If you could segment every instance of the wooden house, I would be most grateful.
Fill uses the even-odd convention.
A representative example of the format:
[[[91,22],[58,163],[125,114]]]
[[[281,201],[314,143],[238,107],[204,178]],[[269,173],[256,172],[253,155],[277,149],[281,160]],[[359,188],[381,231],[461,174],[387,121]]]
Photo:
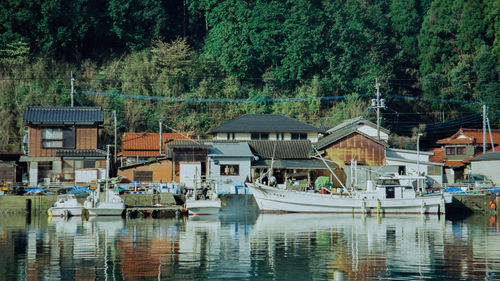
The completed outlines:
[[[23,175],[26,171],[26,165],[18,161],[22,155],[22,152],[0,152],[0,187],[4,187],[10,191],[15,185],[23,180]]]
[[[385,155],[385,151],[387,144],[384,140],[368,135],[360,130],[355,126],[346,126],[348,127],[343,127],[336,131],[333,131],[328,135],[320,139],[315,145],[315,148],[323,152],[323,157],[333,161],[342,167],[346,164],[351,163],[351,160],[356,160],[358,165],[375,166],[381,166],[386,164]]]
[[[99,130],[104,120],[104,111],[99,107],[83,107],[31,106],[24,112],[24,122],[27,127],[27,155],[20,160],[28,163],[29,178],[28,182],[29,186],[37,186],[41,184],[63,183],[70,184],[78,183],[79,172],[86,171],[80,176],[87,178],[88,172],[97,175],[100,169],[106,169],[106,152],[98,148],[98,140]]]
[[[247,114],[240,117],[212,129],[208,132],[217,140],[308,140],[313,143],[318,141],[319,134],[324,132],[324,130],[287,116],[279,114]]]

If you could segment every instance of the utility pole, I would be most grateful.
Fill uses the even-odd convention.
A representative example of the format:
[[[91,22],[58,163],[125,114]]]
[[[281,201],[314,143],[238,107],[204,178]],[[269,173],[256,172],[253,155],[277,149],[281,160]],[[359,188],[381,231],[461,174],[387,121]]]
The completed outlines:
[[[116,110],[113,110],[114,124],[114,161],[116,165],[117,157],[117,121]]]
[[[381,108],[385,108],[385,100],[380,98],[381,97],[380,88],[380,83],[378,82],[378,78],[376,78],[376,80],[375,87],[377,91],[376,95],[376,99],[372,99],[372,103],[371,108],[375,108],[377,112],[377,139],[380,140],[380,110]]]
[[[483,154],[487,153],[486,152],[486,117],[486,105],[483,105]]]
[[[160,119],[159,122],[159,154],[162,155],[162,119]]]
[[[76,79],[74,79],[72,71],[71,72],[71,79],[70,77],[71,85],[71,107],[75,106],[74,105],[74,80]]]

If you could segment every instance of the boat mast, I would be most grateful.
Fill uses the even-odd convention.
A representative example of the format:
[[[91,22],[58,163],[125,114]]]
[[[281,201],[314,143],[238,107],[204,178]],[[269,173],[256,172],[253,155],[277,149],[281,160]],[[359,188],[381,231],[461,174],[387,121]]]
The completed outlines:
[[[110,161],[109,157],[110,145],[107,145],[106,163],[106,169],[105,186],[106,191],[105,196],[106,202],[110,201],[109,200],[109,177]]]

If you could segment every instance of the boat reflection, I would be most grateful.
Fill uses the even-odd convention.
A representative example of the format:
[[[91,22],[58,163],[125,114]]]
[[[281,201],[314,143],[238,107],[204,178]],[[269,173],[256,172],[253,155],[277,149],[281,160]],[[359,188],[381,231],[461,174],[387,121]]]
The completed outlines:
[[[384,275],[388,272],[379,272],[381,268],[387,268],[392,271],[401,272],[410,272],[416,279],[421,274],[428,274],[434,260],[444,258],[445,247],[444,236],[446,225],[444,219],[437,216],[388,216],[380,217],[374,216],[326,214],[261,214],[257,220],[252,235],[252,247],[258,251],[264,249],[267,253],[260,253],[268,257],[267,264],[262,262],[259,266],[268,267],[277,272],[287,271],[299,277],[305,273],[293,270],[305,260],[322,262],[320,267],[328,270],[316,272],[312,279],[334,279],[335,273],[342,272],[347,280],[362,280],[363,277]],[[284,264],[279,261],[284,256],[292,257]],[[322,255],[321,259],[317,256],[318,252]],[[308,278],[312,276],[302,276]]]

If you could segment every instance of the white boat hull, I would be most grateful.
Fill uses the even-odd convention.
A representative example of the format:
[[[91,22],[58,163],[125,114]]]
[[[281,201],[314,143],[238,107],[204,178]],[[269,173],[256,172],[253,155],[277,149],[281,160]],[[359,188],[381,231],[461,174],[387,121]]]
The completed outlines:
[[[219,211],[221,207],[221,203],[220,199],[215,199],[217,200],[187,200],[186,203],[186,208],[189,212],[189,214],[196,215],[211,215],[218,214]]]
[[[64,208],[52,207],[50,209],[50,213],[52,217],[59,217],[76,216],[80,216],[82,215],[83,207],[79,206],[81,207],[62,207]]]
[[[256,183],[247,183],[257,203],[260,210],[266,212],[295,212],[318,213],[376,213],[399,214],[436,214],[445,213],[444,205],[451,202],[451,195],[440,195],[419,196],[415,198],[403,199],[374,199],[350,197],[346,195],[336,195],[302,192],[283,189],[279,189]]]

